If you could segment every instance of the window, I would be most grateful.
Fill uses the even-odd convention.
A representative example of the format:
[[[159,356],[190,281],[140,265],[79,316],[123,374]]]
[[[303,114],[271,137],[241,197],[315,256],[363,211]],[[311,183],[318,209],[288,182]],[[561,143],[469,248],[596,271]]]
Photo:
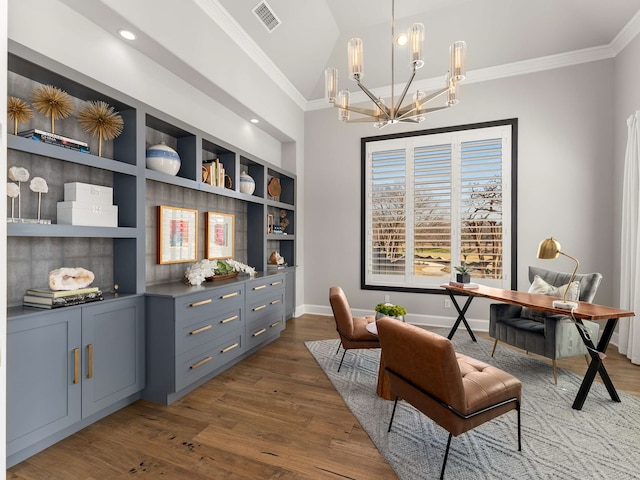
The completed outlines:
[[[512,257],[516,240],[515,216],[516,196],[513,179],[516,172],[517,119],[362,139],[363,178],[362,195],[363,216],[362,235],[362,289],[372,289],[422,291],[434,288],[452,278],[452,268],[464,262],[472,267],[472,278],[486,285],[507,288],[515,281],[515,262]]]

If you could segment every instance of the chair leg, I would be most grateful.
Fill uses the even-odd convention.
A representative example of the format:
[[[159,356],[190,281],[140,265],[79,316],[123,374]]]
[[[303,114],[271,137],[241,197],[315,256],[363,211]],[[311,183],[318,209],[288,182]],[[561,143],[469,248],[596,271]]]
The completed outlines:
[[[396,396],[395,399],[394,406],[393,408],[391,417],[388,428],[388,433],[390,432],[396,409],[398,401],[398,396]]]
[[[518,403],[517,412],[517,419],[518,439],[518,451],[521,451],[521,419],[520,410],[520,406]]]
[[[344,360],[347,350],[345,349],[342,356],[339,366],[337,371],[339,372]]]
[[[442,466],[440,478],[442,480],[444,479],[444,474],[447,461],[452,437],[452,435],[450,432],[448,439],[447,445]]]
[[[498,339],[496,338],[494,342],[493,348],[492,350],[491,357],[493,357],[498,343]]]
[[[553,375],[554,379],[554,384],[557,385],[557,363],[555,359],[553,359],[552,362]]]
[[[339,340],[337,349],[335,353],[336,355],[339,351],[341,346],[341,342]]]

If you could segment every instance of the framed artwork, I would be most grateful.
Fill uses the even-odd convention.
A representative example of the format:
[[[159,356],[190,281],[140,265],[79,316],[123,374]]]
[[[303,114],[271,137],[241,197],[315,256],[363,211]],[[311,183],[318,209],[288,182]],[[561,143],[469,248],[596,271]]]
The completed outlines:
[[[158,264],[165,264],[187,262],[192,262],[197,260],[197,245],[198,227],[197,222],[198,210],[166,206],[158,206]]]
[[[234,215],[215,212],[206,212],[205,217],[205,240],[206,248],[205,257],[210,260],[218,259],[231,258],[234,256]]]

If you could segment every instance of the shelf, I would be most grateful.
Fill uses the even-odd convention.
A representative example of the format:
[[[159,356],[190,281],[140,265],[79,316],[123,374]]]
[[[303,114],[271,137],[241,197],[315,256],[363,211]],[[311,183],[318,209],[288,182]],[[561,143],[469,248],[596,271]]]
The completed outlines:
[[[92,238],[137,238],[137,229],[128,227],[104,227],[82,226],[55,224],[37,224],[15,223],[7,223],[7,235],[13,237],[69,237]]]
[[[119,173],[135,176],[137,172],[136,166],[118,161],[96,156],[88,153],[83,153],[68,149],[35,141],[31,139],[9,134],[7,137],[8,148],[14,150],[59,160],[78,164],[94,168],[98,168]]]
[[[295,240],[295,235],[286,234],[288,235],[280,234],[267,234],[266,238],[267,240],[286,241],[290,241]]]

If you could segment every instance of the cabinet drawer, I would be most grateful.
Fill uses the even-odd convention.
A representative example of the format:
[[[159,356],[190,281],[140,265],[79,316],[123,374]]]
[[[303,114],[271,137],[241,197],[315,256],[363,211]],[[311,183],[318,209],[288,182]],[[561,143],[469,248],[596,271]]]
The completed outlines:
[[[247,327],[247,349],[249,350],[260,344],[269,340],[278,335],[280,331],[284,328],[284,315],[280,313],[277,313],[267,318],[264,318],[253,323]]]
[[[284,290],[285,285],[284,276],[280,275],[276,276],[272,276],[249,281],[247,283],[247,298],[251,299],[259,295],[268,294],[280,290]]]
[[[226,310],[235,307],[239,308],[242,304],[244,296],[244,286],[241,284],[207,290],[199,293],[186,296],[176,299],[176,318],[179,323],[183,325],[191,325],[215,316],[222,309]]]
[[[234,333],[221,338],[176,357],[176,381],[175,390],[179,391],[234,359],[245,351],[243,336],[244,328]]]
[[[272,292],[268,295],[263,295],[259,297],[251,299],[251,303],[248,303],[246,313],[247,322],[250,323],[260,318],[270,317],[274,312],[279,313],[284,312],[284,290],[276,292]]]
[[[210,318],[199,321],[195,323],[186,321],[179,324],[176,329],[176,353],[179,354],[187,352],[199,346],[213,341],[216,337],[220,337],[235,330],[244,324],[241,305],[220,310]]]

